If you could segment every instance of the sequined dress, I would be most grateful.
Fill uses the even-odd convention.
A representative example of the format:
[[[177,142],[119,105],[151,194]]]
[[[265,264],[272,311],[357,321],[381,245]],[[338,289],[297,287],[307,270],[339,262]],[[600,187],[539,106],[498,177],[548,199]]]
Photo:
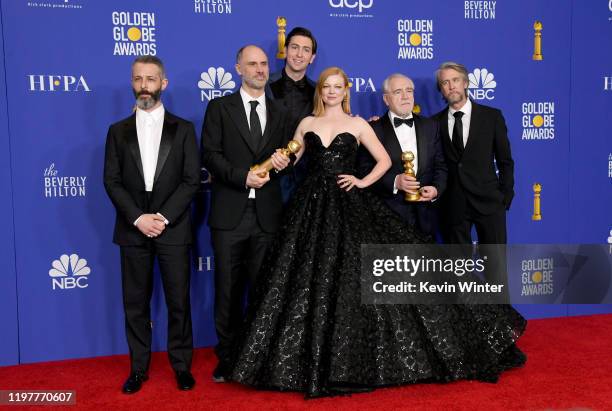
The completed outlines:
[[[340,133],[326,148],[317,134],[308,131],[304,137],[309,163],[309,173],[288,206],[282,226],[260,272],[259,281],[247,313],[244,331],[235,350],[235,359],[229,379],[260,388],[304,392],[308,398],[371,390],[378,387],[426,381],[450,381],[460,379],[496,381],[501,371],[524,364],[525,356],[514,344],[525,328],[525,319],[509,305],[442,306],[404,305],[362,305],[360,289],[360,244],[365,243],[421,243],[429,240],[411,227],[406,225],[381,201],[367,191],[353,188],[349,193],[339,188],[336,181],[338,174],[353,174],[358,143],[351,133]]]

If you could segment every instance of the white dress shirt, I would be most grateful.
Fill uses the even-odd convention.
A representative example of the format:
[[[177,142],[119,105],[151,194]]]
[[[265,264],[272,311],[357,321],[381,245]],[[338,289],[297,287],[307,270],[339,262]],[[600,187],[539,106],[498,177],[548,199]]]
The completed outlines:
[[[136,110],[136,125],[138,141],[143,169],[143,173],[145,184],[145,190],[149,192],[152,191],[157,163],[158,154],[161,140],[164,116],[165,112],[163,105],[150,112],[139,109]]]
[[[241,86],[240,91],[240,95],[242,99],[246,115],[247,122],[250,130],[250,116],[251,108],[250,101],[256,100],[259,103],[256,107],[256,111],[260,121],[262,134],[263,135],[267,121],[266,102],[265,94],[263,94],[257,98],[251,97]],[[255,199],[255,189],[251,188],[249,191],[248,199]]]
[[[464,148],[467,144],[469,133],[469,129],[471,118],[472,104],[469,98],[468,98],[465,104],[459,110],[455,110],[449,106],[448,115],[448,124],[449,136],[452,142],[452,134],[455,121],[454,113],[458,111],[462,111],[464,113],[462,117],[463,133],[463,142]]]
[[[415,174],[416,175],[418,168],[418,154],[416,138],[416,131],[414,124],[412,128],[406,124],[402,124],[398,127],[394,127],[394,118],[398,117],[403,119],[403,117],[397,115],[391,111],[389,111],[389,117],[396,136],[399,142],[402,152],[411,151],[414,155],[413,166]],[[399,191],[394,182],[393,194],[395,194]],[[412,112],[406,118],[407,119],[413,118]]]
[[[150,112],[145,111],[137,108],[136,113],[136,123],[137,135],[143,170],[146,191],[151,192],[153,188],[154,179],[157,163],[159,148],[161,140],[165,111],[163,104]],[[168,226],[169,222],[162,214],[156,213],[164,219],[164,223]],[[135,220],[133,224],[136,226],[142,215]]]

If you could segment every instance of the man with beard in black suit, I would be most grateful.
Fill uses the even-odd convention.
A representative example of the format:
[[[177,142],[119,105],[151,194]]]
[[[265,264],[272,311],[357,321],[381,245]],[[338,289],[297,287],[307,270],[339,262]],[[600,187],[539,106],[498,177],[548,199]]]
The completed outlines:
[[[120,246],[123,295],[127,340],[130,352],[131,373],[123,387],[123,392],[129,394],[137,392],[146,380],[151,356],[151,332],[150,304],[153,288],[153,265],[156,257],[160,268],[168,312],[168,355],[176,376],[178,388],[185,391],[193,388],[195,381],[190,371],[193,347],[190,299],[190,247],[192,240],[190,204],[199,187],[200,169],[195,133],[193,124],[174,115],[166,110],[160,99],[161,94],[168,84],[162,60],[154,56],[137,57],[132,66],[132,85],[136,101],[136,113],[109,128],[106,144],[104,179],[105,188],[117,212],[113,241]]]

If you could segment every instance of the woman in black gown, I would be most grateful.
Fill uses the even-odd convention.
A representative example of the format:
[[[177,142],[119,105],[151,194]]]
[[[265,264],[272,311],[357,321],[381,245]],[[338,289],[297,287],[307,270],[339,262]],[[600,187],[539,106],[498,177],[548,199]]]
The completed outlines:
[[[235,362],[229,379],[260,388],[299,391],[311,397],[369,390],[377,387],[425,381],[450,381],[460,379],[496,380],[503,370],[524,364],[525,356],[513,345],[525,329],[526,321],[509,305],[366,305],[361,303],[360,280],[360,244],[365,243],[378,244],[423,243],[431,240],[405,223],[373,195],[362,189],[372,184],[384,174],[392,162],[365,119],[350,116],[348,78],[340,68],[331,67],[322,72],[316,87],[314,116],[304,119],[298,127],[294,139],[300,141],[309,158],[307,177],[295,194],[286,212],[283,224],[263,267],[248,311],[243,335],[235,351]],[[361,179],[354,178],[356,153],[361,143],[378,162],[370,174]]]

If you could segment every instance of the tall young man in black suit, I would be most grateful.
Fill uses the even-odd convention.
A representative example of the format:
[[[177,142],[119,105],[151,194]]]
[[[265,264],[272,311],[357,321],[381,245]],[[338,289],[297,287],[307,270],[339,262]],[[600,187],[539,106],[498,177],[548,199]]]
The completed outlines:
[[[135,114],[109,127],[106,145],[104,176],[105,188],[117,212],[113,241],[120,246],[124,306],[127,338],[130,351],[131,371],[122,391],[127,394],[137,392],[146,379],[151,355],[151,340],[150,303],[153,287],[153,265],[156,256],[160,267],[168,311],[168,355],[176,376],[178,387],[183,390],[191,389],[196,384],[190,372],[193,348],[190,297],[190,265],[189,250],[192,239],[190,204],[199,187],[200,169],[194,125],[166,111],[160,99],[161,94],[168,84],[162,61],[155,56],[143,56],[136,59],[132,66],[132,85],[137,107]]]
[[[287,110],[290,136],[292,136],[301,120],[312,114],[315,89],[315,83],[306,74],[308,68],[315,60],[318,44],[311,31],[303,27],[294,27],[286,37],[285,52],[286,56],[284,68],[279,72],[271,74],[266,91],[267,96],[279,102]],[[291,173],[287,173],[281,180],[281,187],[284,203],[290,199],[296,187],[304,177],[306,171],[307,159],[303,157]]]
[[[448,103],[448,107],[435,115],[440,127],[445,157],[449,170],[448,186],[443,201],[446,242],[458,244],[472,244],[471,231],[475,225],[479,244],[507,244],[506,212],[510,207],[514,194],[514,162],[512,158],[505,120],[500,110],[475,103],[468,98],[467,91],[469,82],[467,69],[463,65],[453,62],[446,62],[441,65],[436,73],[437,86]],[[505,254],[503,250],[491,271],[487,271],[488,279],[498,281],[503,280],[500,276],[505,276]]]
[[[231,349],[242,322],[246,283],[254,284],[267,247],[279,225],[282,211],[281,189],[279,183],[280,171],[288,166],[290,160],[276,150],[286,146],[291,136],[288,130],[286,112],[282,106],[265,96],[264,91],[269,75],[268,60],[264,51],[256,46],[249,45],[240,49],[237,55],[236,70],[243,80],[239,92],[210,101],[204,119],[202,135],[202,163],[212,175],[212,192],[209,222],[215,259],[215,320],[218,342],[215,350],[219,361],[212,378],[217,382],[222,382],[229,371]],[[275,170],[262,176],[260,169],[250,170],[251,166],[261,163],[271,156]]]
[[[408,223],[416,226],[424,233],[435,235],[437,228],[436,211],[431,203],[443,194],[446,186],[447,169],[444,159],[437,123],[432,120],[413,114],[414,100],[414,82],[405,75],[397,73],[387,77],[383,83],[383,99],[389,110],[381,117],[370,124],[392,160],[392,166],[373,187],[386,203]],[[416,178],[405,174],[401,158],[402,152],[410,151],[415,155],[414,166]],[[360,170],[366,175],[374,165],[373,158],[360,149]],[[421,192],[420,202],[407,202],[404,198],[405,192]]]

